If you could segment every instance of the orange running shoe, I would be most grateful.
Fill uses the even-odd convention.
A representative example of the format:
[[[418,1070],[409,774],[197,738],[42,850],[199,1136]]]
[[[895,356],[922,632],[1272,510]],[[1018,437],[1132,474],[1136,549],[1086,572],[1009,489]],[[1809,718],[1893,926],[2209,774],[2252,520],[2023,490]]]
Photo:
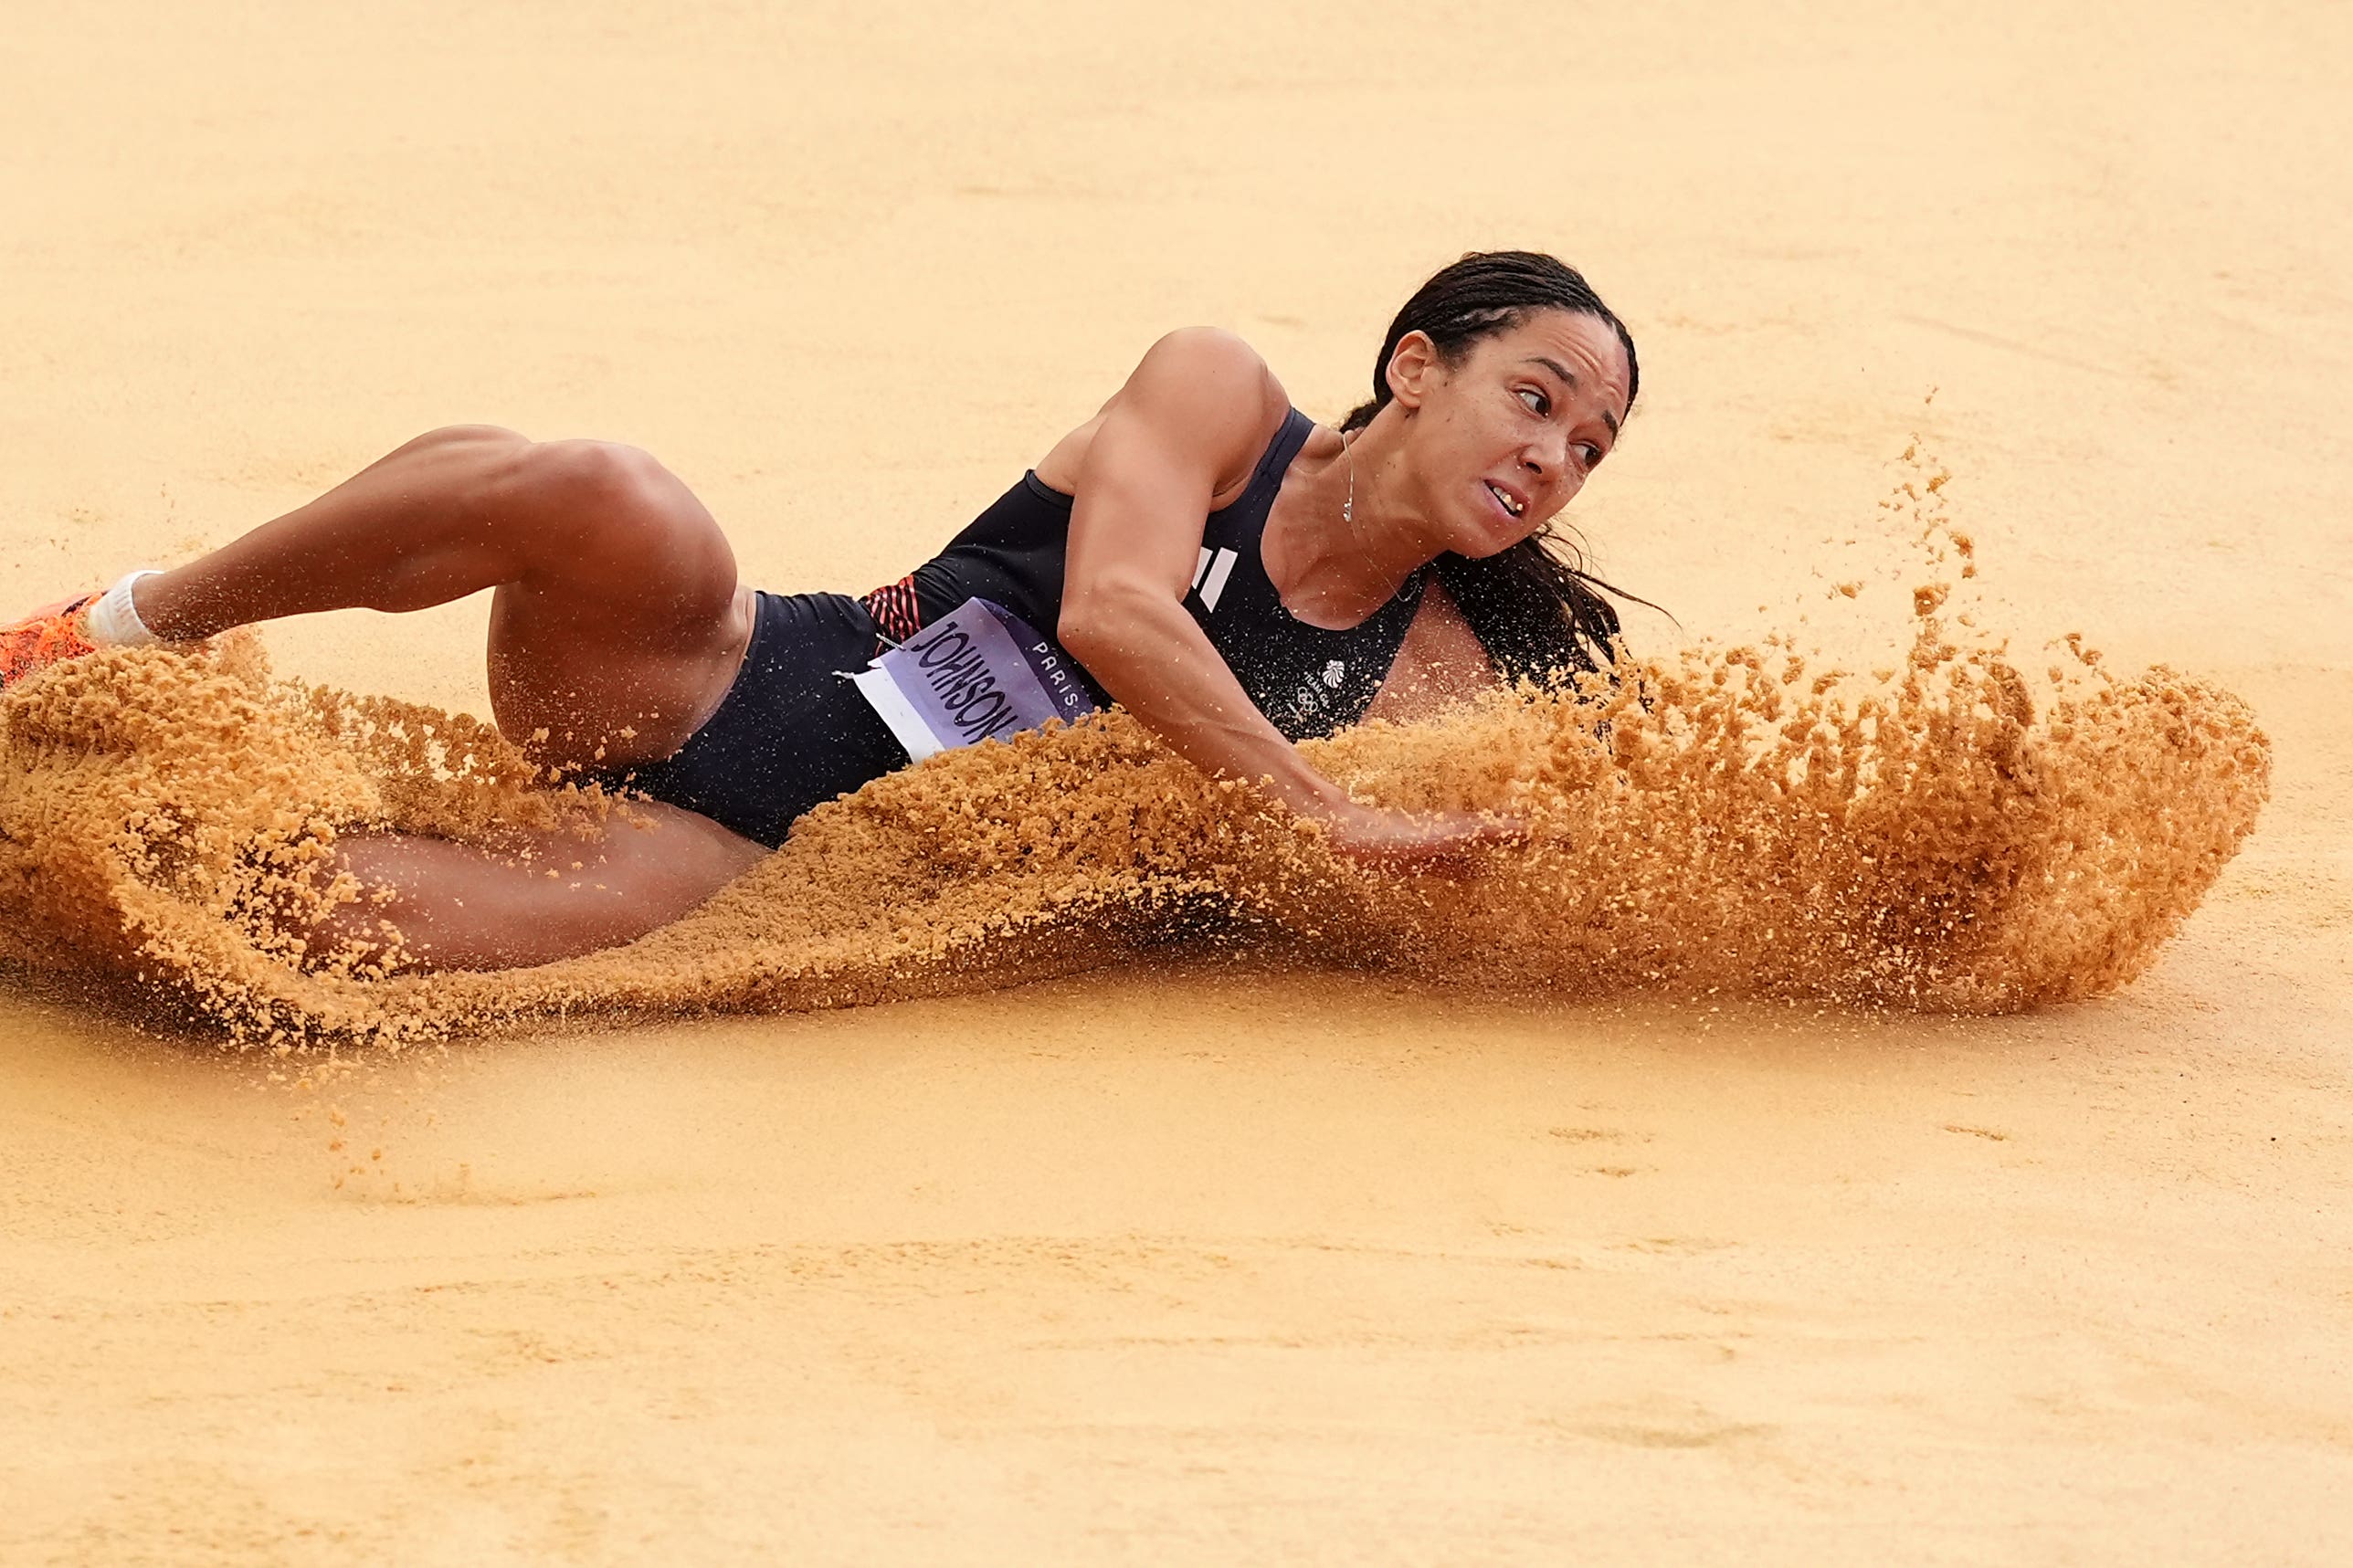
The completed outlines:
[[[84,621],[88,608],[100,595],[93,592],[49,605],[11,626],[0,627],[0,691],[16,686],[27,678],[56,664],[96,651],[97,645],[89,637]]]

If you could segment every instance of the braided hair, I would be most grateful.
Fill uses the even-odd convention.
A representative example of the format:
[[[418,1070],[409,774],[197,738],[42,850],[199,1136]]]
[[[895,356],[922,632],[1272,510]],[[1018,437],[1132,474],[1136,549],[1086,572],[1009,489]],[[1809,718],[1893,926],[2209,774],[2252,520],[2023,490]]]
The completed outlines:
[[[1621,623],[1602,592],[1648,604],[1587,574],[1577,542],[1547,523],[1530,537],[1492,556],[1478,559],[1448,552],[1436,562],[1439,578],[1505,679],[1550,681],[1560,675],[1610,668]],[[1373,398],[1352,410],[1339,427],[1345,432],[1363,429],[1392,398],[1386,371],[1402,338],[1417,330],[1430,338],[1441,363],[1451,368],[1482,339],[1510,330],[1536,310],[1557,309],[1595,316],[1612,328],[1627,359],[1629,411],[1640,385],[1639,363],[1630,333],[1577,271],[1548,255],[1525,251],[1469,253],[1434,275],[1406,302],[1390,325],[1373,368]]]

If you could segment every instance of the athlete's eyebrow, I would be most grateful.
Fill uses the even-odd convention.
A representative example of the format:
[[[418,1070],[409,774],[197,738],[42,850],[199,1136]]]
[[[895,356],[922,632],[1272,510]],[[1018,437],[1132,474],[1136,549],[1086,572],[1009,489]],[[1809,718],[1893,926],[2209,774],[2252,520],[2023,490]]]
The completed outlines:
[[[1575,374],[1557,361],[1544,355],[1534,355],[1529,362],[1547,369],[1573,391],[1577,384],[1577,380]],[[1614,440],[1620,433],[1620,420],[1605,408],[1600,411],[1600,416],[1608,427]]]
[[[1549,371],[1572,390],[1578,384],[1576,375],[1557,361],[1544,355],[1532,355],[1527,363],[1536,363]]]

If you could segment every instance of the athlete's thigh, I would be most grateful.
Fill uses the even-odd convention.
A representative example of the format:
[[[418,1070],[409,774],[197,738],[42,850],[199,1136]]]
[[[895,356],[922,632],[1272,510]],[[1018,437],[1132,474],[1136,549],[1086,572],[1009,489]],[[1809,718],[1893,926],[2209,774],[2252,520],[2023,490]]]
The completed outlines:
[[[733,555],[716,521],[681,480],[634,448],[585,442],[550,444],[531,497],[530,570],[497,591],[492,609],[489,657],[491,704],[502,731],[550,763],[586,765],[650,760],[673,752],[724,696],[749,637],[750,596],[738,589]]]

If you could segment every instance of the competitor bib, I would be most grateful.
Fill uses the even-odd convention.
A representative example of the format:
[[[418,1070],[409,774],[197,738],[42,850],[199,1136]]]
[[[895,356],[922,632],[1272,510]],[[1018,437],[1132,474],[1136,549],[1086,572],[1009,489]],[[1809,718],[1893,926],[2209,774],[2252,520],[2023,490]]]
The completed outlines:
[[[1050,719],[1073,720],[1097,709],[1065,653],[1008,611],[988,600],[972,598],[849,678],[915,762],[950,749],[1039,727]]]

